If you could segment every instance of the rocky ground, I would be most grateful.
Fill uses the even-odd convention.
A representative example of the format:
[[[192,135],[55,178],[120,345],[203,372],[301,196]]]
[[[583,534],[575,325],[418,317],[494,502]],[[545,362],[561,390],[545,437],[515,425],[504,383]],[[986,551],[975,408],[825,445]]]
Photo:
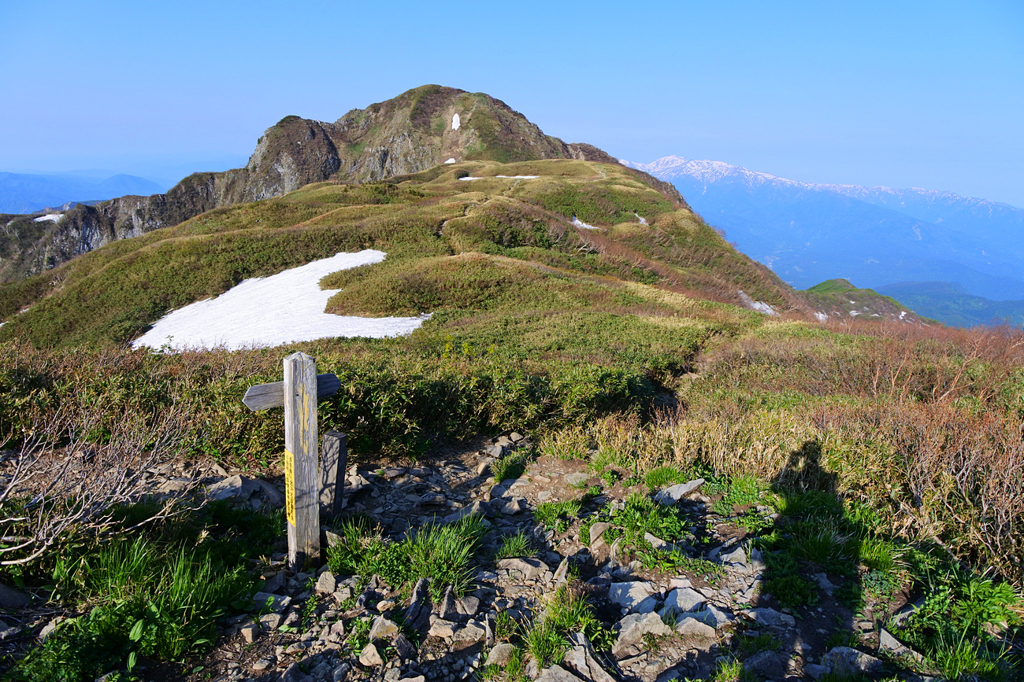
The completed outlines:
[[[710,511],[714,500],[703,493],[700,480],[670,487],[654,496],[659,503],[680,506],[692,521],[690,542],[670,546],[655,536],[646,538],[654,547],[679,548],[714,562],[714,570],[648,570],[638,561],[626,562],[618,540],[609,544],[603,536],[613,524],[586,522],[595,509],[620,507],[632,492],[651,492],[637,481],[596,478],[585,461],[538,457],[515,479],[496,482],[490,471],[496,459],[532,445],[514,432],[444,461],[381,469],[349,468],[346,484],[346,513],[367,515],[394,539],[427,522],[451,523],[473,512],[484,516],[489,529],[475,563],[472,589],[459,599],[449,590],[433,604],[426,579],[404,592],[376,577],[335,575],[325,567],[313,574],[287,571],[283,544],[273,549],[261,572],[265,582],[255,598],[253,612],[226,620],[218,643],[202,660],[186,666],[150,667],[141,673],[152,680],[243,680],[305,682],[435,680],[450,681],[499,677],[513,649],[500,622],[535,623],[563,583],[585,596],[612,634],[611,647],[599,652],[580,632],[572,637],[572,648],[560,664],[542,669],[528,661],[526,675],[537,680],[631,680],[647,682],[712,678],[723,664],[733,662],[733,680],[740,670],[750,680],[822,679],[829,673],[865,673],[869,678],[930,679],[904,671],[896,662],[915,656],[881,628],[891,613],[851,612],[832,598],[833,585],[825,574],[813,576],[821,591],[817,606],[787,610],[761,591],[766,567],[747,530]],[[222,471],[207,479],[209,495],[255,506],[282,504],[277,485]],[[590,486],[602,486],[577,519],[549,529],[533,516],[539,504],[579,498]],[[502,539],[521,532],[531,537],[534,551],[530,556],[494,560]],[[169,476],[163,486],[170,489],[190,478]],[[757,508],[770,521],[772,509]]]

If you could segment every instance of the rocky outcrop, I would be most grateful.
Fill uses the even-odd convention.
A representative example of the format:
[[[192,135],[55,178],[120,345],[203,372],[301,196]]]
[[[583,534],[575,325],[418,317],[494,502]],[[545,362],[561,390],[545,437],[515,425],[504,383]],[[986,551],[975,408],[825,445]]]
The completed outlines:
[[[311,183],[332,180],[367,182],[420,172],[450,161],[486,160],[508,162],[563,158],[618,164],[617,160],[593,145],[566,142],[546,135],[534,124],[502,102],[487,95],[433,85],[412,89],[393,99],[351,111],[331,124],[289,115],[263,133],[246,167],[218,173],[194,173],[166,193],[146,197],[126,196],[89,206],[77,205],[56,218],[39,222],[32,217],[10,217],[0,238],[0,283],[46,271],[76,256],[118,240],[138,236],[159,228],[175,225],[214,208],[277,197]],[[673,186],[634,169],[635,174],[678,203],[686,204]]]

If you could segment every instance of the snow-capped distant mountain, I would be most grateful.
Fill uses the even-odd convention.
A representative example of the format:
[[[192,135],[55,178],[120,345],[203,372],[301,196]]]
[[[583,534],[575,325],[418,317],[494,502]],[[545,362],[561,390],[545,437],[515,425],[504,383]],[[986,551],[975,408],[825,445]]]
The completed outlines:
[[[927,189],[805,183],[721,162],[668,156],[647,164],[622,161],[624,165],[637,168],[676,185],[693,208],[709,222],[725,230],[742,251],[773,268],[784,279],[800,289],[841,276],[861,287],[877,287],[908,281],[940,281],[956,283],[974,295],[1000,300],[1024,298],[1024,210],[1006,204]]]

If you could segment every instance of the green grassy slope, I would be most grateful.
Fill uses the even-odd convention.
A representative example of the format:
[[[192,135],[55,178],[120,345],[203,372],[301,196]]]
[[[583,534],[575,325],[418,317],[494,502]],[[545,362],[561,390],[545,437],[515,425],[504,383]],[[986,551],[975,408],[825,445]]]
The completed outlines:
[[[847,280],[842,278],[824,281],[802,292],[811,304],[835,318],[841,319],[853,317],[871,321],[895,320],[911,322],[919,322],[924,321],[912,309],[891,297],[880,294],[873,290],[857,288]]]
[[[386,263],[327,278],[324,287],[346,289],[331,302],[330,311],[382,315],[430,312],[540,311],[644,309],[651,316],[672,316],[693,303],[666,303],[665,291],[690,292],[724,303],[736,303],[738,289],[781,309],[798,307],[802,301],[767,270],[734,251],[721,237],[682,205],[657,192],[623,167],[573,160],[549,160],[514,164],[470,163],[444,167],[387,182],[356,185],[317,183],[279,198],[214,210],[181,224],[108,245],[39,276],[0,287],[0,317],[9,321],[0,331],[0,339],[23,338],[40,347],[119,344],[131,340],[167,311],[223,292],[247,277],[264,276],[342,251],[376,248],[389,253]],[[570,224],[573,215],[602,229],[578,229]],[[539,175],[537,179],[505,179],[496,175]],[[742,319],[747,314],[737,310],[726,315]],[[462,181],[468,174],[482,179]]]

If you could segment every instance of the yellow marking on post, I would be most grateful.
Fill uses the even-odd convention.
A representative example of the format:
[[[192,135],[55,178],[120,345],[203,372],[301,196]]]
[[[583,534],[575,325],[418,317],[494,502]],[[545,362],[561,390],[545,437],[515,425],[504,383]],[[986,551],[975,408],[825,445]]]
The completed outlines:
[[[294,455],[286,449],[284,457],[286,510],[287,520],[290,525],[296,526],[296,515],[294,469]]]

